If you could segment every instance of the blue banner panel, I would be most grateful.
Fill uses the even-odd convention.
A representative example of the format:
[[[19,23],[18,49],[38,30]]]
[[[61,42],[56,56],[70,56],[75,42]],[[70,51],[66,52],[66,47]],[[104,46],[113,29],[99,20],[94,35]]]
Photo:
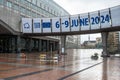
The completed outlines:
[[[94,12],[91,12],[90,15],[90,22],[91,30],[96,29],[100,29],[100,17],[98,11]]]
[[[61,17],[61,22],[62,32],[70,32],[70,24],[69,17]]]
[[[41,33],[41,19],[39,18],[34,18],[33,21],[33,33]]]
[[[80,17],[79,21],[81,29],[81,31],[84,30],[90,30],[90,25],[89,20],[88,13],[84,14],[81,14]]]
[[[43,18],[42,21],[42,29],[43,33],[51,33],[51,22],[50,18]]]
[[[52,32],[60,32],[60,25],[61,27],[60,22],[60,18],[59,17],[57,18],[52,18]]]
[[[101,10],[100,13],[100,20],[101,28],[106,28],[111,27],[110,22],[111,21],[110,16],[109,9],[103,9],[105,10]]]
[[[49,22],[43,22],[42,24],[42,28],[50,28],[51,27],[51,23]]]
[[[70,19],[71,23],[70,21],[71,25],[71,31],[79,31],[80,29],[79,20],[78,15],[73,15],[75,16],[71,16]]]
[[[111,12],[112,24],[113,27],[120,26],[120,6],[115,7],[111,8]]]
[[[22,18],[22,32],[25,33],[32,33],[32,19],[30,18]]]

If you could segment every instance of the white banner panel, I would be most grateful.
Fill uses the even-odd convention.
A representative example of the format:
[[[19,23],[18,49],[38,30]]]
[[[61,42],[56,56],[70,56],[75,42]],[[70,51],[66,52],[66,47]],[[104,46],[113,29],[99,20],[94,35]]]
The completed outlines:
[[[101,28],[105,28],[110,27],[110,18],[109,9],[104,9],[106,10],[101,10],[100,13],[100,19],[101,21],[100,20],[101,26]]]
[[[71,31],[79,31],[80,30],[79,21],[78,15],[73,15],[75,16],[71,16],[70,18],[71,24],[70,22],[71,26]]]
[[[70,32],[70,24],[69,17],[61,17],[61,22],[62,32]]]
[[[59,17],[57,18],[52,18],[52,32],[60,32],[60,25],[61,27],[60,22],[60,18]]]
[[[42,21],[42,27],[43,33],[46,33],[51,32],[51,23],[50,18],[43,18]]]
[[[115,7],[111,8],[111,12],[112,24],[113,27],[118,26],[120,26],[120,6]]]
[[[30,18],[22,18],[22,32],[25,33],[32,33],[32,19]]]
[[[39,18],[34,18],[33,21],[33,33],[41,33],[41,19]]]
[[[98,14],[98,11],[90,13],[90,21],[91,29],[100,29],[100,18]]]
[[[81,30],[90,30],[89,22],[88,13],[86,14],[81,14],[80,17],[80,24]]]

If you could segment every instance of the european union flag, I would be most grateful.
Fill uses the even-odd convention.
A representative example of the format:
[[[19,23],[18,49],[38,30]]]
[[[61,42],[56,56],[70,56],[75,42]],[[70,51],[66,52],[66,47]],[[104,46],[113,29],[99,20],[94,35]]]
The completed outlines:
[[[39,22],[35,22],[34,24],[34,28],[40,28],[40,23]]]
[[[51,27],[51,23],[49,22],[43,22],[42,24],[42,28],[50,28]]]

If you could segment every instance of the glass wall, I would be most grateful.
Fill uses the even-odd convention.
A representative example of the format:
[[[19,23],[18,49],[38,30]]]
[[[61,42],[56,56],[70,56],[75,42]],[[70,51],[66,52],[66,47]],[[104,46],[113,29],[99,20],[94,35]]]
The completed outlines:
[[[3,5],[3,3],[4,3],[6,7],[11,8],[13,9],[11,10],[19,11],[23,14],[30,17],[51,17],[60,16],[69,15],[69,13],[62,8],[53,1],[49,0],[0,0],[0,4]],[[30,15],[31,14],[33,15]],[[35,16],[36,15],[38,16]]]

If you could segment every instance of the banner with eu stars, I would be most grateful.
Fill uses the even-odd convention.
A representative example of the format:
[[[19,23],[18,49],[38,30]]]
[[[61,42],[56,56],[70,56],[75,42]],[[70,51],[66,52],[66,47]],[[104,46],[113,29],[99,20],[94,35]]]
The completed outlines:
[[[51,22],[50,18],[42,18],[42,27],[43,33],[50,32],[51,32]]]

